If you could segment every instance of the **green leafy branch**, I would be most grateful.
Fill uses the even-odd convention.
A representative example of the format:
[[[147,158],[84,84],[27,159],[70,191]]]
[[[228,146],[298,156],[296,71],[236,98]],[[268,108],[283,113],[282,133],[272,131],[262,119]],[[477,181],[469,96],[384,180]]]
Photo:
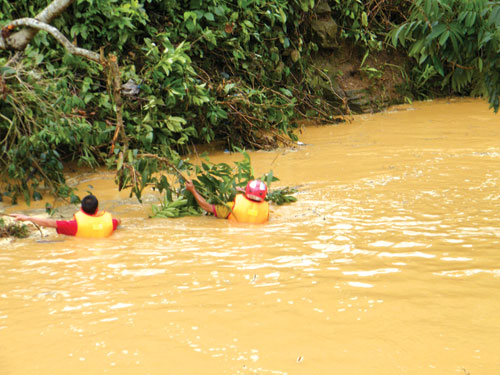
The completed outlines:
[[[197,189],[207,200],[211,204],[223,204],[232,201],[237,193],[243,191],[248,182],[254,178],[250,157],[246,151],[240,149],[239,151],[244,160],[235,162],[233,167],[226,163],[211,164],[207,157],[200,165],[191,165],[194,175],[193,182]],[[185,190],[183,184],[185,177],[178,180],[179,185],[174,189],[169,189],[162,199],[159,206],[152,205],[152,217],[166,217],[171,218],[192,215],[200,215],[201,211],[192,194]],[[288,187],[271,191],[271,184],[279,180],[271,171],[259,178],[268,184],[268,193],[266,199],[278,205],[295,202],[296,198],[292,195],[297,191]]]

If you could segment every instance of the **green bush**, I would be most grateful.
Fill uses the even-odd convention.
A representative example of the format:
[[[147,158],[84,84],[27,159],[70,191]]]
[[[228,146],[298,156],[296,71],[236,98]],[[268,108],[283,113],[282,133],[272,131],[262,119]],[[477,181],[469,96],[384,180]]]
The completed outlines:
[[[294,139],[297,115],[305,107],[314,116],[326,113],[328,107],[308,85],[308,77],[314,74],[309,59],[316,46],[303,38],[315,1],[291,1],[241,0],[222,3],[216,0],[183,2],[151,0],[78,0],[51,23],[81,48],[117,55],[123,82],[129,82],[138,90],[127,94],[124,90],[123,120],[127,142],[126,147],[121,138],[115,145],[116,116],[117,104],[111,91],[111,77],[103,66],[69,54],[48,34],[40,31],[24,52],[13,55],[5,51],[0,54],[0,70],[5,100],[0,102],[1,176],[9,181],[1,193],[16,201],[20,195],[26,200],[39,199],[46,190],[61,197],[76,199],[64,179],[64,162],[72,160],[91,166],[108,163],[112,167],[120,160],[137,165],[146,182],[155,170],[154,163],[131,159],[144,152],[175,159],[178,155],[186,153],[190,144],[224,140],[228,148],[238,147],[265,148]],[[5,2],[0,5],[0,27],[17,17],[33,16],[47,5],[46,1],[18,0],[15,6]],[[131,149],[131,156],[120,154]]]
[[[496,112],[499,107],[500,59],[498,52],[500,45],[500,4],[486,0],[473,0],[469,1],[455,0],[416,0],[413,4],[407,21],[392,30],[388,36],[393,45],[408,49],[409,56],[413,57],[420,68],[415,80],[430,87],[439,85],[442,90],[448,88],[448,92],[454,94],[466,94],[481,95],[488,98],[491,106]]]

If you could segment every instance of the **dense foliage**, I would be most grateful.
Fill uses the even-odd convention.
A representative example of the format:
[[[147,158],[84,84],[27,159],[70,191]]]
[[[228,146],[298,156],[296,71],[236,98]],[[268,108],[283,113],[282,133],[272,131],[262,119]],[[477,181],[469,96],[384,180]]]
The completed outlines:
[[[169,181],[157,176],[157,171],[184,168],[180,156],[188,153],[192,144],[222,140],[226,147],[266,148],[293,141],[298,118],[330,119],[343,112],[323,97],[321,86],[314,83],[322,72],[313,63],[319,48],[310,27],[319,3],[314,0],[185,0],[75,0],[52,24],[78,46],[108,56],[114,53],[120,66],[123,106],[113,91],[112,76],[110,67],[69,54],[47,33],[40,31],[24,51],[0,51],[0,175],[4,182],[0,197],[8,196],[13,203],[21,196],[27,201],[40,199],[45,191],[76,202],[78,198],[64,179],[64,165],[69,161],[93,167],[106,164],[117,169],[118,188],[130,187],[139,199],[145,186],[160,185],[168,190]],[[417,97],[447,94],[481,94],[488,97],[492,106],[498,110],[500,4],[485,0],[386,0],[327,0],[332,17],[339,26],[339,39],[355,46],[364,56],[393,46],[415,59],[413,65],[403,67],[408,95]],[[49,4],[49,0],[0,2],[0,28],[17,18],[32,17]],[[124,130],[120,132],[118,111],[123,117]]]
[[[314,1],[284,1],[242,0],[230,2],[209,1],[101,0],[77,0],[52,24],[83,48],[117,54],[126,90],[121,91],[125,99],[123,117],[130,156],[121,154],[124,142],[111,146],[116,126],[115,103],[106,78],[107,72],[98,64],[68,54],[46,33],[40,32],[24,52],[0,56],[1,76],[0,127],[2,175],[10,181],[3,193],[15,201],[20,193],[27,200],[41,198],[42,187],[62,197],[70,197],[74,192],[64,184],[63,161],[74,160],[93,167],[107,161],[111,166],[122,157],[129,163],[119,179],[132,178],[136,171],[144,177],[144,184],[150,183],[152,169],[145,162],[134,158],[138,153],[149,153],[177,160],[178,153],[186,153],[189,144],[224,140],[228,147],[238,146],[258,148],[269,147],[294,139],[293,131],[297,114],[317,116],[316,107],[327,113],[321,99],[308,89],[307,78],[309,73],[308,57],[316,47],[302,38]],[[2,25],[17,17],[31,16],[48,4],[46,0],[1,3],[0,10]]]
[[[387,1],[373,0],[364,1],[352,0],[337,0],[330,1],[333,13],[333,17],[341,26],[340,37],[362,47],[367,52],[380,50],[384,47],[383,43],[386,33],[391,30],[394,26],[404,22],[406,19],[411,1],[407,0],[391,0]]]
[[[390,45],[399,49],[402,54],[412,58],[413,62],[401,68],[406,80],[402,89],[408,97],[425,98],[447,95],[472,95],[485,97],[496,112],[499,108],[500,56],[498,52],[500,47],[500,3],[496,1],[482,0],[398,0],[380,1],[337,0],[331,1],[335,19],[342,25],[341,37],[362,47],[365,57],[370,53],[381,49],[390,50]]]
[[[496,1],[480,0],[465,1],[461,0],[415,0],[412,5],[408,19],[390,32],[389,37],[395,47],[399,45],[408,49],[408,54],[417,61],[415,81],[419,88],[441,90],[445,89],[449,92],[482,95],[488,98],[491,106],[497,111],[499,107],[500,59],[500,3]]]

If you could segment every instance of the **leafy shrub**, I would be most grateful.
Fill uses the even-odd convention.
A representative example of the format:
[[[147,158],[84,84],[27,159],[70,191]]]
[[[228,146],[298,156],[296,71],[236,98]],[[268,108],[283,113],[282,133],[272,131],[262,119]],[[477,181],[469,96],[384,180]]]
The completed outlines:
[[[428,87],[437,84],[443,88],[450,87],[451,93],[460,94],[471,94],[482,95],[488,98],[491,106],[497,111],[499,107],[500,58],[498,52],[500,45],[500,36],[498,32],[500,24],[500,3],[483,0],[463,1],[459,0],[415,0],[412,6],[408,20],[392,30],[388,36],[393,45],[408,48],[408,54],[415,59],[420,68],[420,74],[416,81],[427,83]]]
[[[52,24],[79,46],[90,50],[116,54],[121,68],[122,81],[134,84],[138,91],[124,96],[123,121],[128,145],[115,143],[113,136],[117,127],[114,97],[110,89],[110,78],[99,64],[70,55],[48,34],[39,32],[26,50],[15,55],[0,54],[2,93],[6,99],[1,103],[0,134],[3,143],[0,175],[10,180],[3,192],[15,202],[20,195],[27,201],[38,199],[47,191],[58,196],[77,199],[65,182],[63,172],[64,162],[72,160],[91,166],[106,164],[113,166],[124,160],[126,165],[135,164],[146,182],[155,172],[155,161],[133,160],[137,154],[149,153],[172,159],[188,151],[188,144],[224,139],[228,148],[239,147],[266,148],[295,139],[296,119],[298,113],[328,114],[328,107],[309,86],[307,77],[315,74],[309,63],[316,46],[303,38],[314,4],[312,0],[289,1],[239,0],[222,3],[215,0],[186,2],[150,0],[77,0]],[[20,0],[14,5],[5,2],[0,5],[0,27],[13,18],[35,16],[48,2]],[[121,186],[128,184],[122,173]]]

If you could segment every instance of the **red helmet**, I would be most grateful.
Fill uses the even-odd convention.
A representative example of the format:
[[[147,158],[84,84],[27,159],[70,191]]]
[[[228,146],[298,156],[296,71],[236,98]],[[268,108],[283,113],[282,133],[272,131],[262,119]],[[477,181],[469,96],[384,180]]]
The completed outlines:
[[[245,192],[246,197],[252,200],[259,201],[264,201],[267,193],[267,187],[265,183],[259,180],[253,180],[249,181],[246,187]]]

